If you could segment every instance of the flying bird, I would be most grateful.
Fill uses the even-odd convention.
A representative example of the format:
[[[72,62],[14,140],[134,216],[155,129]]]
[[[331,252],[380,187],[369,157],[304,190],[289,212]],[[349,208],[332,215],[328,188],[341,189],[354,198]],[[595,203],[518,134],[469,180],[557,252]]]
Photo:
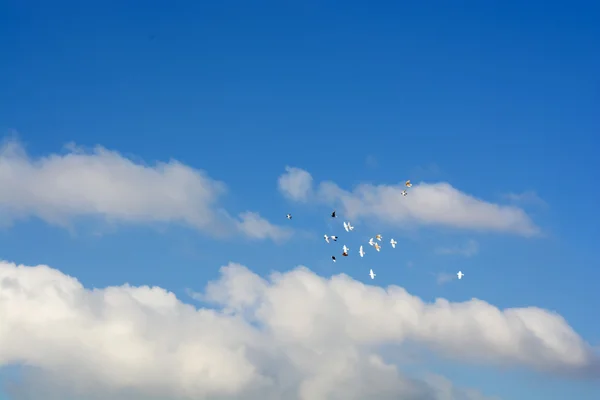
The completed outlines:
[[[412,187],[412,184],[410,180],[408,180],[405,182],[405,186],[409,188]]]
[[[292,215],[291,214],[287,214],[286,217],[289,221],[290,220],[292,219]]]
[[[325,241],[328,243],[330,243],[328,235],[325,234],[324,237]]]
[[[359,250],[359,254],[361,258],[364,257],[365,251],[364,253],[363,246],[361,245]]]
[[[346,256],[347,258],[348,254],[347,252],[343,252],[342,255],[342,256]]]
[[[338,237],[333,235],[329,237],[331,238],[331,239],[335,241],[337,241],[337,239]]]
[[[331,214],[332,219],[333,218],[336,218],[336,211],[334,210]]]
[[[377,243],[374,244],[375,249],[379,252],[381,247],[379,247],[381,246]]]
[[[404,190],[401,192],[402,196],[406,197],[407,196],[407,192],[408,191]]]
[[[335,263],[336,261],[336,257],[335,256],[331,256],[333,262]]]
[[[459,280],[462,279],[462,278],[464,275],[460,270],[457,274]]]
[[[390,241],[391,246],[394,248],[396,247],[397,242],[392,238]]]
[[[372,237],[371,239],[370,237],[368,244],[372,246],[375,244]]]
[[[349,232],[353,230],[355,228],[349,223],[351,222],[344,222],[343,225],[346,231]]]
[[[377,236],[376,234],[376,239],[379,241],[383,240],[382,239],[382,237],[379,233]]]
[[[344,253],[348,253],[349,249],[345,244],[343,247],[343,251]]]
[[[374,270],[370,269],[369,276],[372,278],[370,279],[375,279],[373,278],[377,275],[372,271]]]

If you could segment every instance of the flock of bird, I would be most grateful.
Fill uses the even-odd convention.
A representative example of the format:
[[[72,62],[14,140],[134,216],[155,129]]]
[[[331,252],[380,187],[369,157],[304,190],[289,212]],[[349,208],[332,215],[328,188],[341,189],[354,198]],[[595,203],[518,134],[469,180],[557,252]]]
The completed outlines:
[[[368,244],[374,248],[378,252],[380,252],[381,248],[380,242],[384,239],[380,233],[369,239]],[[325,234],[324,239],[326,243],[337,242],[339,236]],[[343,221],[343,226],[346,232],[352,232],[354,228],[349,221]],[[342,248],[342,256],[347,258],[350,249],[344,244]],[[361,258],[366,254],[363,244],[359,248],[358,252]],[[396,248],[397,240],[396,242],[392,237],[389,242],[392,248]],[[376,275],[371,268],[368,275],[373,279],[374,279]],[[412,187],[412,183],[409,180],[405,182],[405,187],[408,188]],[[406,189],[401,192],[402,196],[406,197],[408,193]],[[335,209],[331,214],[331,218],[337,218]],[[337,262],[336,256],[332,254],[331,258],[333,262]],[[292,215],[287,213],[287,219],[292,219]]]

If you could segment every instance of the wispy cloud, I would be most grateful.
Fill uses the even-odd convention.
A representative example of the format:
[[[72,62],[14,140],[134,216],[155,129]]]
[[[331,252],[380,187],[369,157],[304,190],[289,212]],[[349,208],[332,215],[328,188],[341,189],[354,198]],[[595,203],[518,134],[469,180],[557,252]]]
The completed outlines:
[[[285,173],[278,178],[278,186],[279,190],[283,195],[292,200],[302,202],[307,201],[312,190],[313,178],[308,172],[298,168],[286,166],[285,169]]]
[[[422,180],[431,179],[435,177],[438,178],[442,174],[442,170],[438,165],[434,163],[423,165],[415,167],[410,170],[410,175],[413,180]]]
[[[255,212],[245,212],[238,215],[241,221],[238,223],[239,228],[247,237],[255,239],[269,239],[275,242],[282,242],[288,240],[292,234],[292,229],[276,226],[275,226]]]
[[[440,285],[442,285],[451,281],[455,279],[456,277],[455,275],[447,273],[443,272],[445,273],[439,273],[435,274],[437,284]]]
[[[467,257],[471,257],[475,255],[479,252],[479,245],[477,241],[470,239],[465,244],[457,246],[445,247],[440,247],[434,250],[437,254],[456,255],[461,255]]]
[[[532,205],[542,207],[548,207],[548,203],[538,196],[538,194],[534,191],[526,191],[521,193],[508,193],[503,195],[504,198],[511,202],[524,205]]]
[[[376,169],[377,168],[379,164],[375,156],[371,155],[368,155],[365,160],[365,164],[368,168],[372,169]]]

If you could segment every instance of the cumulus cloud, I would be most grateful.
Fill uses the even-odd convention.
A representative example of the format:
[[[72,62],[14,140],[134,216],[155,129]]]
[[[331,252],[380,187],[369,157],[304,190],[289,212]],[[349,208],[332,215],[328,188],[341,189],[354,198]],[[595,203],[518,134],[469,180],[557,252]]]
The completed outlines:
[[[464,245],[447,247],[440,247],[435,250],[436,254],[457,255],[461,255],[467,257],[471,257],[475,255],[479,252],[479,245],[477,241],[471,239],[467,241]]]
[[[143,223],[148,222],[180,222],[205,232],[220,236],[241,232],[253,238],[270,238],[284,231],[254,213],[243,213],[238,220],[219,207],[219,200],[227,191],[224,183],[212,179],[203,171],[192,168],[174,160],[150,166],[128,159],[116,152],[98,146],[89,152],[74,146],[68,146],[66,154],[54,154],[36,159],[29,157],[22,146],[17,141],[8,141],[0,148],[0,222],[9,223],[15,219],[34,216],[54,225],[68,226],[78,217],[101,217],[111,222]]]
[[[172,293],[158,287],[133,287],[128,285],[89,290],[75,279],[47,266],[27,267],[0,261],[0,366],[25,365],[31,373],[13,391],[15,398],[41,399],[96,398],[148,399],[219,398],[324,400],[349,399],[470,400],[487,398],[470,390],[455,388],[446,380],[408,378],[376,352],[377,345],[417,342],[448,357],[471,362],[517,364],[541,370],[581,372],[596,366],[598,361],[588,346],[559,315],[534,307],[501,310],[481,300],[453,303],[443,299],[428,304],[395,285],[385,289],[364,284],[342,274],[325,279],[302,267],[264,279],[237,263],[222,267],[220,280],[209,283],[200,297],[205,302],[212,303],[213,308],[197,308],[180,300]]]
[[[318,184],[315,199],[338,208],[350,219],[374,217],[384,222],[399,225],[410,223],[445,226],[471,230],[507,232],[528,236],[539,234],[539,229],[522,209],[517,207],[494,204],[462,192],[447,183],[421,183],[413,186],[408,196],[404,197],[400,194],[404,188],[403,184],[393,185],[360,184],[351,191],[340,188],[336,183],[326,181]],[[294,174],[303,176],[304,183],[313,181],[307,171],[294,168]]]
[[[278,180],[278,187],[281,193],[288,198],[295,201],[307,201],[312,190],[313,178],[308,172],[298,168],[286,166],[285,169],[285,173],[280,176]]]

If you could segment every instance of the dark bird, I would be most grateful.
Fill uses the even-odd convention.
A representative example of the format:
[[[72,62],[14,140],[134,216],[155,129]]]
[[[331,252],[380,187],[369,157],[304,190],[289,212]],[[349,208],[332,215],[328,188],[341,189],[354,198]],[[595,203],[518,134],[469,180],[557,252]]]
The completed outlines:
[[[336,211],[333,211],[331,215],[332,218],[336,218]]]
[[[333,256],[331,257],[333,262],[336,262],[336,258],[337,257]]]

